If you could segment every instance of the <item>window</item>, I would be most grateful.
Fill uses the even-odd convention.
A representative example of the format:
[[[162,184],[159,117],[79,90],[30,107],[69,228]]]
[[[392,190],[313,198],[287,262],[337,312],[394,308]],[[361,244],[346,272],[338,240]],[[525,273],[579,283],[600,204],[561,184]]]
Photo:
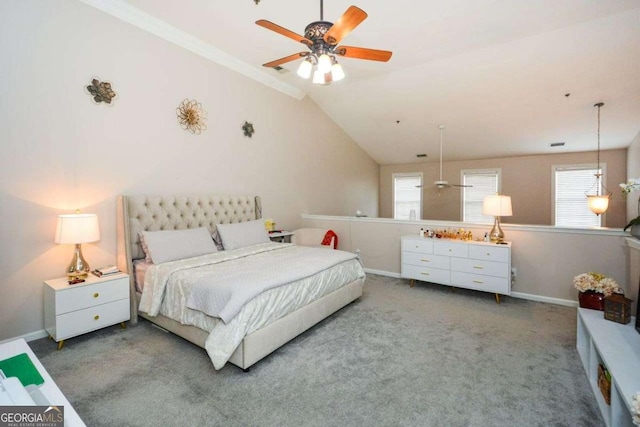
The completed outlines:
[[[416,219],[421,219],[422,193],[422,188],[415,187],[422,184],[422,173],[393,173],[394,215],[394,219],[409,220],[411,211],[414,210],[416,214]]]
[[[488,195],[494,195],[499,191],[500,175],[500,169],[489,169],[485,170],[462,170],[462,184],[471,186],[462,188],[462,217],[464,222],[481,223],[492,223],[494,220],[493,216],[486,216],[482,214],[482,209],[484,197]]]
[[[554,214],[553,222],[556,226],[585,227],[601,226],[601,215],[596,215],[590,211],[587,204],[586,193],[595,193],[596,173],[602,173],[602,184],[605,185],[604,178],[605,165],[602,164],[599,172],[596,165],[569,165],[553,166],[553,195],[554,199],[553,216]]]

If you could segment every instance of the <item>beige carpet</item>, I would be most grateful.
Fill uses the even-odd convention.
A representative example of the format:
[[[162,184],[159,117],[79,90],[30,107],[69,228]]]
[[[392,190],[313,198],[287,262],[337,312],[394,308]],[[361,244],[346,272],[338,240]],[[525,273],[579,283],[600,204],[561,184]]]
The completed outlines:
[[[509,426],[597,426],[604,425],[575,348],[576,309],[508,298],[496,305],[494,295],[421,283],[410,289],[407,281],[369,274],[363,297],[275,352],[246,373],[230,364],[215,372],[205,351],[144,321],[123,331],[117,326],[69,340],[62,351],[56,351],[54,343],[45,339],[29,343],[88,426]]]

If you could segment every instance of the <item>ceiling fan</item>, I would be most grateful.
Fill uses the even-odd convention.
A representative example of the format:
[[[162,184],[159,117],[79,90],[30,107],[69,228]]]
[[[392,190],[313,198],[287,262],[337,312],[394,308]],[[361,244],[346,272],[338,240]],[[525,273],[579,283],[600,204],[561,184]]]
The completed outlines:
[[[442,173],[443,165],[442,167],[443,139],[443,131],[445,128],[444,124],[439,126],[440,132],[440,161],[439,159],[440,165],[440,169],[439,180],[435,181],[433,184],[438,190],[446,188],[455,187],[472,187],[471,185],[455,184],[449,184],[448,181],[443,180]],[[425,187],[425,184],[416,186],[416,188],[420,188]]]
[[[389,51],[379,50],[357,47],[338,45],[344,38],[368,16],[364,11],[355,6],[350,6],[335,24],[323,20],[323,0],[320,0],[320,21],[312,22],[306,26],[304,36],[295,33],[278,25],[266,20],[257,20],[256,24],[304,44],[311,52],[300,52],[263,64],[264,67],[276,68],[282,64],[302,58],[305,58],[298,69],[297,74],[305,79],[310,77],[314,67],[313,83],[320,84],[326,84],[343,79],[345,75],[335,56],[387,62],[393,54]]]

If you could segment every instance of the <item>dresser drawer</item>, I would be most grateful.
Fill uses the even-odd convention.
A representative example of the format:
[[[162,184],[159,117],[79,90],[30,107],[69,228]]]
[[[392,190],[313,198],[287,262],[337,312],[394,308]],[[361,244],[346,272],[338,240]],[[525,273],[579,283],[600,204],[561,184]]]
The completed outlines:
[[[402,257],[402,262],[406,264],[414,265],[418,266],[435,268],[444,269],[450,269],[451,264],[450,259],[452,258],[438,255],[421,253],[409,252],[403,252]]]
[[[62,340],[111,325],[129,320],[130,316],[130,311],[129,298],[123,299],[96,306],[63,314],[56,317],[55,331],[52,335],[57,341]]]
[[[438,255],[451,256],[456,257],[460,257],[464,258],[468,257],[468,245],[463,243],[453,243],[440,241],[436,241],[434,245],[434,253]]]
[[[433,253],[433,244],[434,244],[432,239],[418,238],[403,238],[401,242],[401,250],[404,252],[432,253]]]
[[[507,295],[510,295],[509,279],[492,276],[486,276],[462,272],[455,272],[451,271],[451,285],[454,286],[478,290],[482,291]]]
[[[480,275],[485,275],[509,278],[509,265],[505,262],[498,262],[464,258],[451,258],[451,270]]]
[[[129,281],[127,277],[74,287],[71,287],[55,292],[55,314],[58,315],[89,307],[95,306],[122,299],[129,298]]]
[[[486,245],[474,245],[469,247],[469,258],[477,259],[482,260],[494,261],[507,263],[509,260],[509,253],[510,249],[507,247],[494,246]]]
[[[450,274],[449,270],[417,266],[413,265],[402,264],[402,269],[401,273],[402,277],[423,281],[447,285],[450,283]]]

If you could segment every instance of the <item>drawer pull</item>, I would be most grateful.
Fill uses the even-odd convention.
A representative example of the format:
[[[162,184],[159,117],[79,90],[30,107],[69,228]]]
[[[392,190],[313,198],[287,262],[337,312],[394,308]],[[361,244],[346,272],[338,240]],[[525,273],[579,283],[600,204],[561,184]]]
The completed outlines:
[[[488,256],[491,256],[491,254],[489,253],[485,254]]]
[[[93,294],[94,299],[95,298],[98,298],[99,297],[99,293],[97,292]]]
[[[483,266],[475,265],[472,267],[475,269],[484,269],[484,268]]]
[[[449,252],[452,252],[452,249],[448,249]]]
[[[417,246],[416,244],[415,248],[419,248],[418,244]]]
[[[422,275],[427,275],[425,276],[431,275],[429,273],[421,272]]]
[[[481,284],[485,282],[478,280],[477,280],[473,280],[474,284],[475,283]]]
[[[94,318],[94,320],[97,320],[95,321],[99,320],[100,316],[99,315],[95,315]]]
[[[422,262],[430,262],[430,260],[428,259],[421,259]]]

